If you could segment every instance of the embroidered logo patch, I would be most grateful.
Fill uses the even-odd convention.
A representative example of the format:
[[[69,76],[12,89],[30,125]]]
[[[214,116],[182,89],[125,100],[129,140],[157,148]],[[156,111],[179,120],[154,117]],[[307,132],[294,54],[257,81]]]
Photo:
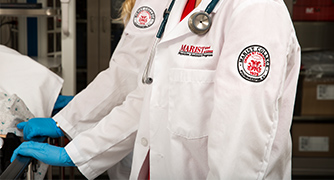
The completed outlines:
[[[251,45],[242,50],[238,58],[238,70],[240,75],[245,79],[252,82],[261,82],[266,79],[269,73],[270,65],[270,59],[269,52],[263,47],[259,45]]]
[[[181,47],[178,53],[180,55],[189,56],[198,57],[202,57],[213,56],[213,49],[212,51],[211,46],[198,46],[183,44],[185,45],[181,45]]]
[[[134,16],[133,22],[136,27],[141,28],[147,28],[151,26],[155,21],[155,14],[153,10],[149,7],[145,6],[141,7],[140,7],[136,12]]]

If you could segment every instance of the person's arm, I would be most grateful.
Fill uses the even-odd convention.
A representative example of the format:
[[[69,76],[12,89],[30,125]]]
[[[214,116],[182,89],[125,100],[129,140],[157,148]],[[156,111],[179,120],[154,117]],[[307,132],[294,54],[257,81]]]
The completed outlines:
[[[126,65],[121,65],[111,60],[110,63],[111,64],[109,68],[98,75],[92,83],[85,89],[82,92],[75,96],[73,100],[62,110],[53,117],[53,118],[70,138],[74,138],[80,133],[94,126],[115,107],[119,105],[124,101],[127,94],[131,91],[135,89],[136,85],[136,81],[137,73],[132,69],[127,68]]]
[[[139,85],[137,89],[129,94],[123,104],[115,108],[94,127],[77,135],[69,144],[65,146],[65,149],[71,159],[85,177],[89,179],[93,179],[114,165],[127,155],[127,154],[133,150],[134,142],[138,128],[143,97],[143,85]]]
[[[130,65],[131,61],[129,58],[124,57],[122,63],[126,63],[121,65],[111,60],[111,64],[109,68],[98,75],[98,76],[87,88],[77,95],[58,113],[52,118],[35,118],[31,119],[27,122],[19,124],[18,128],[23,130],[25,140],[35,140],[42,136],[47,136],[55,138],[62,136],[64,134],[58,135],[53,132],[59,131],[59,126],[71,140],[73,138],[78,134],[94,126],[115,107],[119,105],[124,101],[126,96],[137,86],[138,64],[134,65]],[[133,58],[132,63],[136,62],[138,59]],[[121,58],[120,55],[117,57]]]
[[[163,15],[164,7],[170,2],[167,0],[164,1],[150,2],[150,6],[155,12],[155,20],[153,24],[146,28],[137,28],[132,20],[126,25],[120,41],[111,58],[109,68],[98,75],[90,85],[76,96],[64,109],[54,116],[55,121],[57,121],[62,129],[72,138],[73,138],[80,133],[94,126],[115,107],[123,102],[128,94],[136,88],[137,84],[138,69],[142,63],[146,63],[158,28]],[[134,13],[141,7],[147,5],[147,2],[141,0],[137,0],[133,9],[133,13],[130,19],[133,19]]]
[[[115,108],[106,116],[93,127],[77,135],[65,148],[49,145],[45,143],[40,143],[31,141],[23,143],[16,149],[12,157],[11,162],[15,159],[17,155],[21,155],[33,157],[43,162],[57,166],[77,166],[84,176],[89,179],[93,179],[107,170],[117,163],[133,150],[134,142],[139,123],[140,113],[142,106],[144,87],[140,82],[137,89],[129,94],[123,104]],[[34,124],[43,122],[43,127],[50,127],[49,130],[43,131],[43,129],[33,128],[33,131],[37,131],[37,134],[50,133],[45,136],[59,136],[63,135],[52,119],[49,118],[44,120],[34,119],[28,123]],[[24,123],[19,126],[26,126]],[[30,128],[24,128],[25,130],[29,130]]]
[[[264,177],[273,169],[272,165],[277,163],[278,168],[289,170],[291,154],[290,149],[289,129],[291,124],[294,99],[300,64],[299,47],[295,37],[291,22],[283,1],[281,2],[262,0],[255,1],[248,0],[236,6],[225,27],[225,44],[221,51],[220,60],[216,70],[214,94],[214,106],[211,117],[208,145],[208,161],[210,170],[207,179],[268,179]],[[252,52],[251,48],[258,49],[263,53],[268,53],[270,59],[266,64],[270,66],[267,72],[253,69],[253,73],[260,72],[268,77],[263,76],[264,80],[256,80],[246,73],[252,68],[265,68],[263,62],[260,63],[261,67],[251,63],[251,57],[245,62],[245,57]],[[286,170],[277,176],[286,177]],[[249,50],[244,51],[247,46]],[[275,179],[285,179],[277,177]]]

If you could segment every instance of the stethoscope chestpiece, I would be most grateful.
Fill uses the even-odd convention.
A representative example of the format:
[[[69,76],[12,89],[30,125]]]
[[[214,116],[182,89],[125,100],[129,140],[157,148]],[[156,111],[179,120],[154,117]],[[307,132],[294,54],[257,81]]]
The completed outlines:
[[[196,34],[201,35],[202,35],[208,32],[211,26],[212,22],[211,18],[208,13],[204,12],[197,12],[193,14],[192,14],[189,19],[188,21],[188,25],[191,31]]]

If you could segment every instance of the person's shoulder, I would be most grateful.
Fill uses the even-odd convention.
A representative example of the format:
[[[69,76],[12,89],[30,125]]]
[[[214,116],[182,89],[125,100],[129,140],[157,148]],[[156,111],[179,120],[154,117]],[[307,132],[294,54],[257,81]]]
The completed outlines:
[[[262,7],[265,6],[270,9],[272,8],[276,8],[276,10],[279,10],[281,8],[286,8],[286,6],[283,0],[225,0],[227,4],[233,5],[234,9],[241,9],[251,7],[255,10],[256,10],[258,6]]]
[[[290,17],[289,12],[283,0],[225,0],[226,2],[225,3],[229,5],[232,10],[232,14],[236,15],[241,13],[242,14],[252,14],[252,13],[261,11],[268,15],[280,14],[280,16],[288,18]]]

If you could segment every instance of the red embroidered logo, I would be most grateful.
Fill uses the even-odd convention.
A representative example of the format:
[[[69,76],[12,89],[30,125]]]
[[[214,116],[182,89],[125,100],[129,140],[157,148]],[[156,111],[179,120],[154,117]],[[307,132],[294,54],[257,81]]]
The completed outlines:
[[[152,19],[151,18],[150,14],[146,11],[142,11],[138,16],[139,18],[138,19],[140,20],[138,20],[141,25],[145,25],[147,23],[148,19]]]
[[[178,53],[180,55],[191,56],[198,57],[202,57],[213,56],[213,49],[212,51],[211,46],[198,46],[190,45],[184,44],[186,45],[181,45],[181,47]]]
[[[240,54],[238,60],[238,70],[241,76],[245,79],[249,81],[256,82],[260,82],[264,80],[268,76],[270,64],[270,57],[268,52],[264,47],[257,45],[253,45],[245,48]]]
[[[145,6],[141,7],[140,7],[136,12],[134,16],[133,22],[135,26],[141,28],[145,28],[149,27],[154,23],[155,19],[155,14],[153,10],[149,7]]]

